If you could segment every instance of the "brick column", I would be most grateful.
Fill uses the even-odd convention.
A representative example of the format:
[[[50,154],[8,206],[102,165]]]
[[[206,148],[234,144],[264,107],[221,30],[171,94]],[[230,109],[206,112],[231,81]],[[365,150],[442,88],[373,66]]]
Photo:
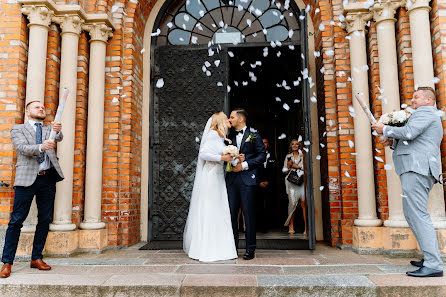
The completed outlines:
[[[414,74],[414,81],[416,86],[429,86],[435,88],[433,80],[434,78],[430,25],[429,13],[431,9],[429,5],[429,0],[416,0],[412,2],[406,2],[406,7],[408,11],[410,22],[411,39]],[[446,218],[443,186],[440,184],[435,184],[429,196],[429,202],[428,207],[433,223],[436,228],[446,228]]]
[[[376,22],[378,45],[379,64],[380,76],[380,86],[383,91],[382,108],[382,113],[387,113],[400,109],[399,85],[395,33],[395,24],[396,20],[394,17],[396,10],[401,4],[395,1],[383,1],[380,3],[376,2],[371,9],[374,18]],[[389,219],[384,222],[384,225],[388,227],[408,227],[403,213],[401,192],[402,194],[401,184],[399,178],[394,169],[391,150],[387,147],[385,150],[386,163],[392,166],[392,170],[387,170],[387,179],[389,211]]]
[[[104,112],[105,67],[106,45],[108,38],[112,36],[110,31],[113,30],[104,23],[99,23],[86,26],[90,32],[91,39],[90,44],[89,86],[88,101],[87,145],[86,163],[84,221],[80,224],[80,229],[89,230],[96,230],[105,228],[105,223],[101,222],[102,175]]]
[[[77,69],[78,43],[82,25],[84,21],[77,15],[66,15],[57,19],[60,24],[62,31],[61,67],[60,74],[60,93],[64,88],[68,88],[70,92],[66,103],[64,112],[62,117],[64,140],[58,144],[57,152],[59,159],[60,165],[65,176],[65,179],[56,185],[56,196],[53,222],[50,226],[50,231],[72,231],[76,229],[76,225],[72,223],[72,202],[73,180],[74,147],[75,133],[76,98],[77,84]]]
[[[365,8],[357,9],[350,9],[346,8],[346,27],[350,41],[349,40],[350,49],[353,102],[355,113],[354,123],[357,181],[358,202],[359,216],[354,222],[356,226],[367,227],[373,227],[380,226],[382,221],[377,218],[376,209],[373,157],[372,138],[369,121],[358,102],[353,95],[360,93],[368,105],[369,101],[368,74],[364,66],[367,65],[367,56],[365,36],[365,23],[373,17]]]

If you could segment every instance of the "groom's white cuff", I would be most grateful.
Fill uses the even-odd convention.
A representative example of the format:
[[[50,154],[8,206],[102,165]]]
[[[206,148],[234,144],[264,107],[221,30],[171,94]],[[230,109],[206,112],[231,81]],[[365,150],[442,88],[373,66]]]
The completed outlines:
[[[245,160],[243,163],[242,161],[242,166],[243,170],[248,170],[249,168],[248,164]]]

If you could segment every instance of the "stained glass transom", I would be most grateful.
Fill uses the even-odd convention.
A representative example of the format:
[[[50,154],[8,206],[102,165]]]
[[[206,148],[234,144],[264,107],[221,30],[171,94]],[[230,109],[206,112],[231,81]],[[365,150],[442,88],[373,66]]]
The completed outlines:
[[[156,37],[156,45],[185,45],[194,44],[199,45],[212,43],[226,43],[239,44],[237,43],[300,41],[299,13],[295,1],[284,0],[183,0],[173,0],[167,8],[160,21],[160,25],[152,35]]]

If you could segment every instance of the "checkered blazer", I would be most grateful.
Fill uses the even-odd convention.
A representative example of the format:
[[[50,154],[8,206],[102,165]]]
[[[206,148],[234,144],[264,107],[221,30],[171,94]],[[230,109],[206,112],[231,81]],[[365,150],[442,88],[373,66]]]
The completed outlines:
[[[33,127],[27,121],[25,124],[15,125],[12,128],[10,132],[12,142],[15,147],[17,155],[16,172],[14,186],[30,186],[34,183],[39,171],[39,164],[36,157],[40,156],[39,146],[36,142],[36,133]],[[64,177],[54,150],[54,149],[45,151],[59,176],[58,181],[62,180]],[[49,138],[51,130],[51,125],[44,125],[42,128],[42,142]],[[63,137],[62,132],[56,138],[56,142],[61,141]]]

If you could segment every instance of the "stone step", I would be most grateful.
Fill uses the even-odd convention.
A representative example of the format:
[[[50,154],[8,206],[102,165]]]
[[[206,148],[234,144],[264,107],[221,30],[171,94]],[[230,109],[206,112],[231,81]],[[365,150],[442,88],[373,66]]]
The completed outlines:
[[[46,274],[42,273],[28,274],[15,274],[9,278],[0,280],[0,296],[23,297],[47,296],[64,297],[103,297],[112,297],[124,296],[128,297],[157,296],[204,296],[236,296],[240,297],[263,296],[313,296],[317,297],[350,296],[362,296],[366,297],[379,296],[435,297],[446,296],[446,278],[411,278],[401,274],[389,275],[257,275],[199,274],[174,274],[170,273],[140,274],[129,273],[124,275],[96,274],[79,273],[75,268],[72,274]]]

